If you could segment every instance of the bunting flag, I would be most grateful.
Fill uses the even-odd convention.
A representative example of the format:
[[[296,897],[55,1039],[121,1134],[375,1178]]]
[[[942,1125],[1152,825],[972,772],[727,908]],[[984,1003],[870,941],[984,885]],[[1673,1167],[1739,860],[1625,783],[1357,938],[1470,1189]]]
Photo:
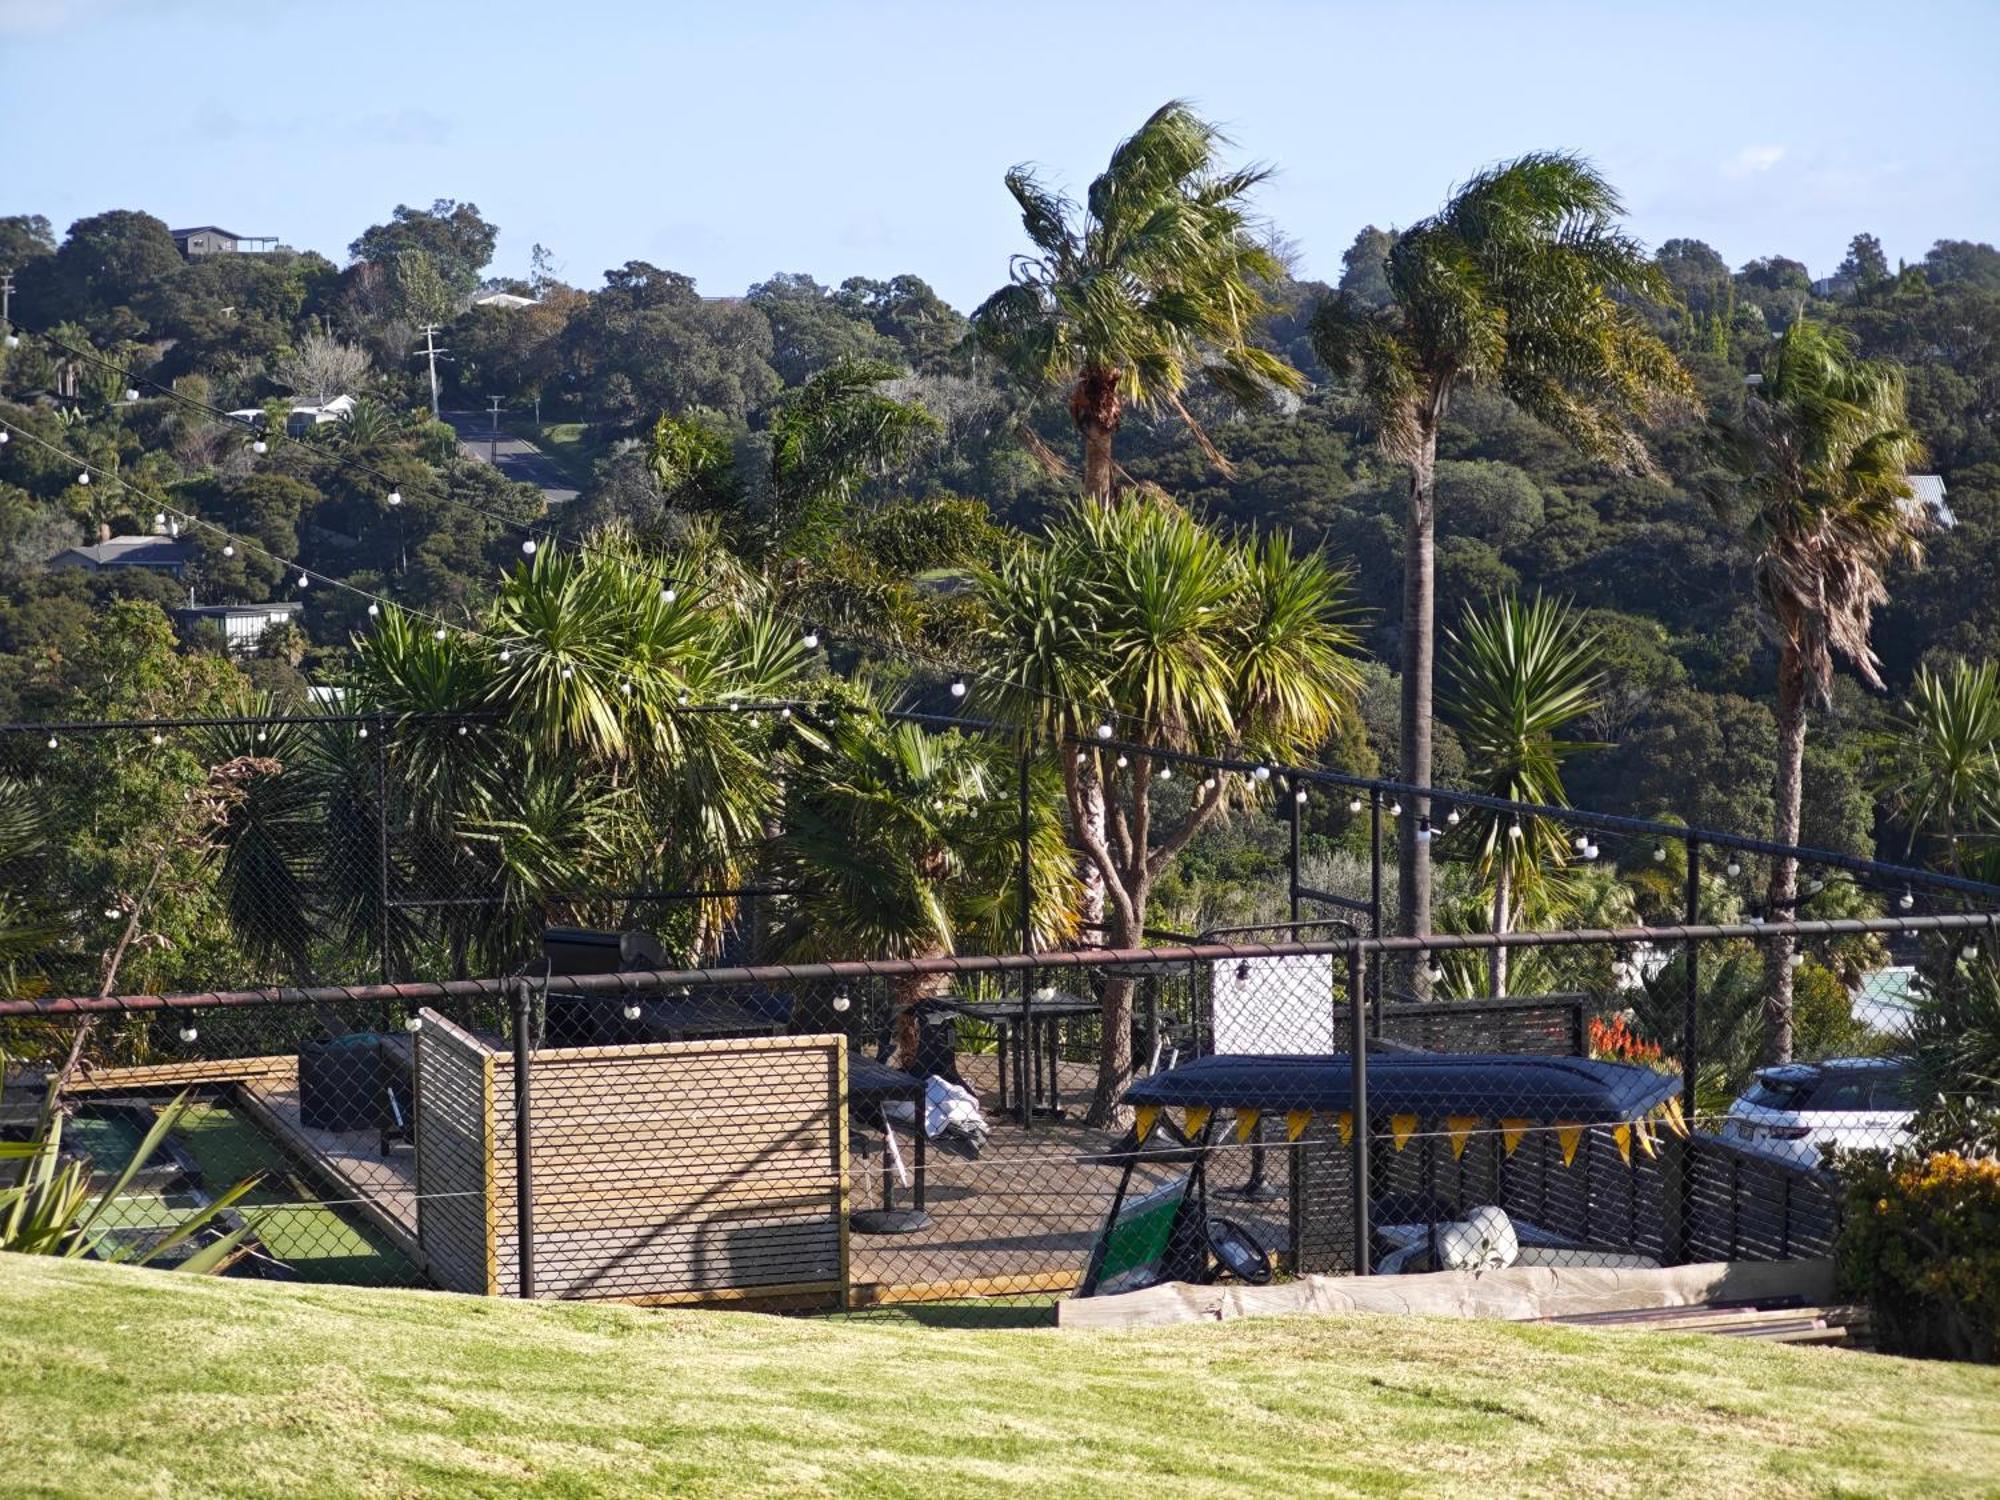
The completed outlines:
[[[1188,1106],[1185,1111],[1184,1124],[1184,1132],[1191,1142],[1197,1138],[1206,1126],[1211,1115],[1211,1108],[1207,1106]]]
[[[1308,1127],[1312,1117],[1311,1110],[1295,1109],[1287,1111],[1285,1118],[1286,1126],[1286,1138],[1288,1142],[1296,1142]]]
[[[1500,1121],[1504,1155],[1510,1157],[1514,1154],[1529,1126],[1529,1120],[1517,1118],[1508,1118]]]
[[[1567,1168],[1572,1165],[1583,1133],[1583,1125],[1565,1122],[1557,1124],[1556,1131],[1563,1157],[1564,1164]]]
[[[1240,1144],[1246,1142],[1255,1130],[1261,1118],[1261,1112],[1253,1109],[1238,1109],[1235,1115],[1235,1129],[1234,1134],[1236,1142]]]
[[[1632,1137],[1632,1128],[1629,1123],[1621,1122],[1613,1127],[1613,1137],[1624,1163],[1629,1167],[1631,1163]]]
[[[1159,1105],[1147,1105],[1135,1106],[1134,1123],[1136,1141],[1142,1143],[1147,1139],[1157,1121],[1160,1111]]]
[[[1654,1136],[1651,1127],[1643,1120],[1637,1120],[1633,1124],[1639,1146],[1647,1157],[1657,1159],[1657,1150]]]
[[[1472,1132],[1481,1122],[1480,1116],[1448,1115],[1446,1122],[1452,1155],[1455,1160],[1462,1158]]]
[[[1663,1107],[1667,1124],[1674,1134],[1683,1139],[1687,1139],[1689,1134],[1688,1128],[1679,1096],[1669,1096],[1664,1102]]]
[[[1418,1123],[1418,1115],[1411,1113],[1392,1114],[1390,1121],[1391,1134],[1394,1147],[1398,1152],[1402,1151],[1415,1131]]]
[[[1353,1133],[1353,1117],[1351,1112],[1343,1111],[1337,1115],[1337,1128],[1340,1141],[1343,1146],[1351,1144]]]

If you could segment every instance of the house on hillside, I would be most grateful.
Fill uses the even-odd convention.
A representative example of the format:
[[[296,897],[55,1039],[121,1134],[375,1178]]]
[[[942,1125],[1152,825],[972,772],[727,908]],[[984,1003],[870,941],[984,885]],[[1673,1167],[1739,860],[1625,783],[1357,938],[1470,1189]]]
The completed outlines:
[[[475,295],[471,300],[471,307],[491,307],[505,309],[517,309],[539,305],[537,299],[503,291],[489,291]]]
[[[185,633],[191,634],[206,622],[220,629],[225,646],[232,655],[250,655],[257,649],[266,631],[276,626],[295,623],[303,607],[298,601],[246,604],[190,605],[173,611],[176,622]]]
[[[277,237],[243,236],[212,225],[170,230],[170,235],[183,256],[190,261],[218,254],[264,253],[276,247]]]
[[[321,404],[295,402],[289,409],[286,422],[287,436],[303,437],[317,426],[348,420],[358,403],[352,395],[343,394]],[[262,427],[267,420],[264,409],[254,407],[231,410],[227,414],[231,419],[252,427]]]
[[[157,535],[117,535],[95,544],[68,548],[51,558],[48,565],[52,568],[78,567],[93,573],[122,568],[134,568],[163,573],[178,580],[192,559],[187,545],[175,536]]]
[[[1906,512],[1921,509],[1927,513],[1932,524],[1939,529],[1950,529],[1956,526],[1956,519],[1946,500],[1946,486],[1941,476],[1933,474],[1911,474],[1906,477],[1913,494],[1903,504]]]

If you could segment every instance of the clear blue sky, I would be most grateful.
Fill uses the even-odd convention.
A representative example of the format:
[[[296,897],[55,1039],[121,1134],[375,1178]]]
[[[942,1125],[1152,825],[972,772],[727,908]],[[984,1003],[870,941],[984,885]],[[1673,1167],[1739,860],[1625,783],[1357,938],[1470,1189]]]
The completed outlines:
[[[470,199],[503,228],[496,271],[523,273],[533,242],[550,245],[571,282],[595,286],[604,267],[640,258],[693,274],[708,294],[733,293],[776,271],[806,271],[825,281],[914,270],[963,308],[1000,283],[1020,237],[999,177],[1012,162],[1035,161],[1079,189],[1121,136],[1168,96],[1190,97],[1252,156],[1280,169],[1261,206],[1297,249],[1301,274],[1331,277],[1357,227],[1419,218],[1472,168],[1531,148],[1566,147],[1591,155],[1622,189],[1641,237],[1700,236],[1734,263],[1780,251],[1829,272],[1855,230],[1875,231],[1893,259],[1918,257],[1938,237],[2000,240],[2000,2],[1596,3],[1096,3],[1092,0],[835,4],[766,0],[704,5],[341,0],[312,6],[213,0],[0,0],[0,212],[45,212],[60,230],[77,217],[117,206],[284,239],[344,261],[346,243],[399,202]]]

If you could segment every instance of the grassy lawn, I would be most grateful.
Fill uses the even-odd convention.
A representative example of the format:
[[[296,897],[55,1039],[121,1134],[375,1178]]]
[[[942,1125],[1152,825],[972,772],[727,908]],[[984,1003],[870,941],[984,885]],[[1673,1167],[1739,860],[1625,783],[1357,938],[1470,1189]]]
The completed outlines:
[[[1079,1337],[1045,1329],[933,1329],[894,1319],[837,1322],[482,1300],[423,1293],[227,1282],[0,1255],[0,1494],[169,1496],[798,1495],[1154,1495],[1781,1496],[1992,1494],[2000,1466],[2000,1370],[1913,1363],[1831,1350],[1794,1350],[1707,1338],[1376,1318],[1282,1320]]]

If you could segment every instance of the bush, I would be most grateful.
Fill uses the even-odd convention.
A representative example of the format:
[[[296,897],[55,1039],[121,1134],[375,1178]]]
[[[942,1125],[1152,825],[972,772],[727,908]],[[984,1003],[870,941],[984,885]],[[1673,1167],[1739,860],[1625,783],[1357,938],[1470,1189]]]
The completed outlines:
[[[1849,1153],[1838,1161],[1848,1196],[1837,1254],[1843,1291],[1868,1303],[1882,1348],[1892,1353],[2000,1362],[2000,1160],[1919,1146],[1899,1153]]]

